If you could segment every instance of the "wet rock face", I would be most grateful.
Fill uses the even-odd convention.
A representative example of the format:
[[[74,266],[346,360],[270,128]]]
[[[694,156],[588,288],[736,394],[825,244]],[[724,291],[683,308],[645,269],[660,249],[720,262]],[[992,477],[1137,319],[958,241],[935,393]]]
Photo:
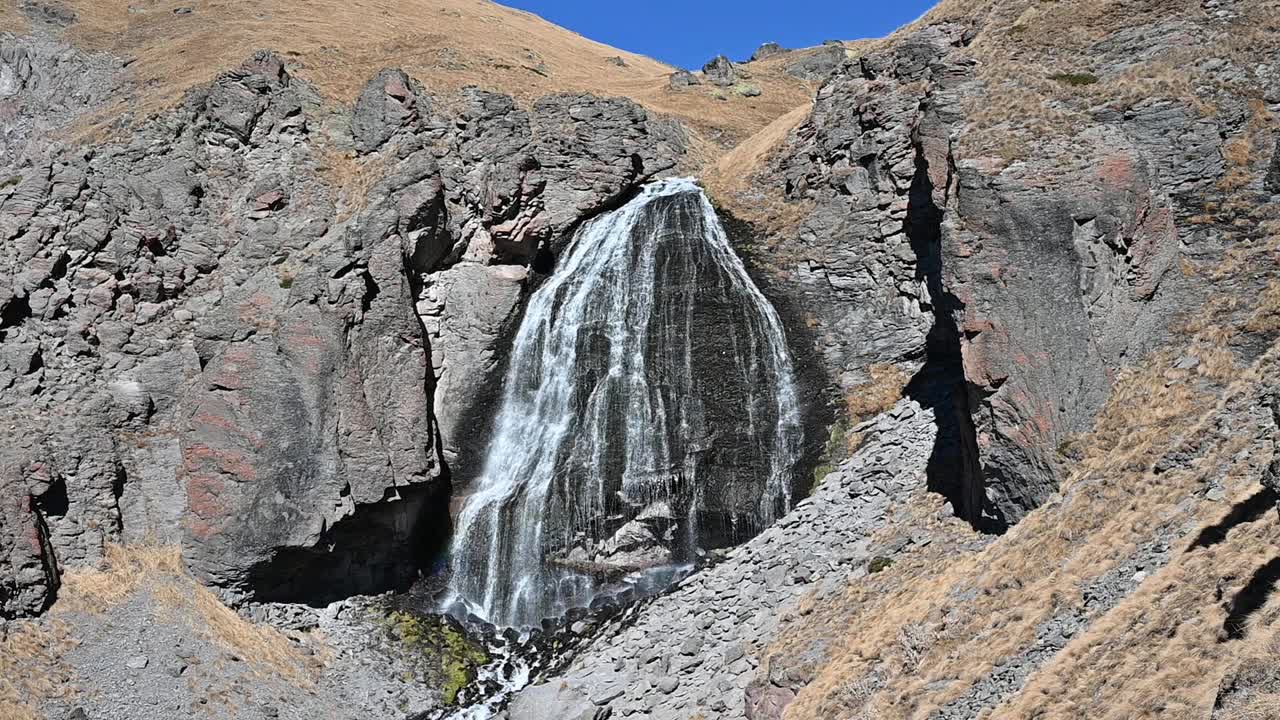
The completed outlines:
[[[873,558],[893,554],[910,543],[906,538],[892,538],[891,507],[914,502],[913,491],[921,486],[936,429],[931,411],[910,400],[905,400],[864,428],[868,442],[831,474],[795,510],[758,536],[731,551],[724,561],[681,582],[675,589],[602,625],[594,642],[563,671],[518,693],[507,710],[512,720],[536,720],[556,711],[569,712],[593,704],[617,717],[654,717],[779,718],[799,688],[769,659],[770,645],[793,630],[786,617],[805,613],[804,603],[839,603],[851,573],[862,575]],[[827,638],[815,638],[815,657],[825,658]]]
[[[531,298],[512,348],[494,435],[478,486],[460,511],[452,550],[451,594],[484,619],[503,626],[526,627],[588,605],[622,575],[635,571],[669,572],[665,565],[694,562],[700,550],[738,542],[766,527],[788,507],[794,467],[802,437],[794,379],[781,323],[746,275],[700,189],[685,179],[652,184],[633,201],[579,229],[556,272]]]
[[[518,109],[509,97],[477,90],[463,91],[465,104],[454,135],[448,136],[449,150],[440,160],[443,177],[448,178],[442,208],[448,248],[435,263],[417,264],[422,286],[416,306],[429,335],[438,388],[435,406],[446,460],[455,468],[454,488],[464,488],[478,469],[496,409],[493,405],[509,343],[519,317],[530,269],[537,275],[548,271],[571,229],[583,220],[616,204],[644,181],[674,165],[685,144],[682,130],[675,124],[651,118],[631,101],[570,94],[550,96],[535,103],[531,112]]]
[[[394,69],[376,74],[358,100],[349,137],[326,135],[378,158],[372,187],[354,214],[339,201],[315,137],[335,112],[269,52],[189,93],[179,108],[150,121],[127,140],[110,142],[90,152],[58,146],[44,130],[105,96],[91,86],[120,62],[79,53],[48,39],[5,39],[0,44],[0,112],[9,112],[0,149],[14,175],[0,180],[0,335],[0,412],[5,440],[0,467],[0,613],[35,613],[53,598],[61,568],[98,559],[106,542],[179,542],[194,573],[236,595],[303,601],[396,587],[414,577],[448,531],[446,453],[437,416],[454,424],[485,397],[500,358],[498,350],[523,297],[525,269],[567,229],[675,162],[684,139],[675,125],[655,122],[630,102],[574,95],[545,99],[528,114],[502,95],[474,93],[460,118],[440,115],[421,87]]]

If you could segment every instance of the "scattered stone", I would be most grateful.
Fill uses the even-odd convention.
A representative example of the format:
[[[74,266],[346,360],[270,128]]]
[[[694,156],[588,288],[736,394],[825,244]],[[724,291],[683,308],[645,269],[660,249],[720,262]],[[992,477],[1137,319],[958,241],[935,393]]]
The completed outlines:
[[[149,658],[144,655],[137,655],[129,658],[126,662],[127,667],[134,670],[140,670],[146,668],[149,662]]]
[[[669,84],[672,89],[681,89],[702,84],[701,80],[694,74],[686,70],[678,70],[669,76]]]

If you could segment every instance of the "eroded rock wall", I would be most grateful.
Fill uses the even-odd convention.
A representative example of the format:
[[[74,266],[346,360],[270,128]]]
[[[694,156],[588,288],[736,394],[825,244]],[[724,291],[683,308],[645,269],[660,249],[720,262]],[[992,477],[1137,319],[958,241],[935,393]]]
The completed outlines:
[[[315,601],[404,585],[415,577],[448,533],[449,466],[461,447],[484,440],[483,402],[497,380],[503,340],[517,318],[532,268],[546,272],[560,238],[579,221],[618,202],[645,180],[675,164],[685,142],[677,125],[654,121],[630,101],[556,95],[521,110],[506,96],[470,90],[457,114],[446,114],[423,87],[397,70],[380,71],[350,110],[325,102],[275,55],[263,51],[120,139],[93,145],[62,134],[75,115],[66,108],[99,109],[113,84],[94,85],[102,74],[123,85],[119,60],[81,54],[49,36],[19,38],[0,39],[6,163],[14,173],[0,184],[0,233],[4,255],[0,291],[0,382],[5,431],[0,601],[5,615],[36,613],[55,596],[59,568],[97,560],[106,542],[180,542],[192,571],[235,596]],[[356,174],[367,190],[350,191],[342,173]]]
[[[792,134],[771,175],[791,200],[813,203],[795,234],[776,238],[775,286],[805,309],[829,371],[845,394],[864,392],[871,365],[891,363],[916,375],[908,390],[938,408],[943,439],[936,450],[929,483],[950,498],[959,512],[981,526],[997,530],[1015,522],[1054,491],[1059,480],[1057,449],[1090,424],[1117,370],[1159,344],[1176,312],[1195,302],[1195,290],[1176,268],[1189,251],[1176,223],[1178,197],[1210,186],[1223,170],[1217,124],[1156,103],[1126,117],[1108,117],[1044,148],[1042,156],[1009,163],[990,157],[964,157],[959,141],[968,123],[965,100],[985,91],[966,49],[976,28],[944,23],[926,28],[844,67],[820,89],[812,115]],[[1175,157],[1159,139],[1173,136],[1191,143],[1185,157]]]

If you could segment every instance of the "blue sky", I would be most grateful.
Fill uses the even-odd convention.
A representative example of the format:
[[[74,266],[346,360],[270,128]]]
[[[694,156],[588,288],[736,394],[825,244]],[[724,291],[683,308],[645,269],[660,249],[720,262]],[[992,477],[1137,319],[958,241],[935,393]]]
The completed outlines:
[[[936,0],[641,0],[633,3],[614,0],[498,0],[503,4],[529,11],[594,40],[629,51],[644,54],[677,66],[696,69],[716,54],[725,54],[734,60],[746,59],[759,44],[771,40],[787,47],[812,46],[828,39],[847,40],[882,36],[922,15]]]

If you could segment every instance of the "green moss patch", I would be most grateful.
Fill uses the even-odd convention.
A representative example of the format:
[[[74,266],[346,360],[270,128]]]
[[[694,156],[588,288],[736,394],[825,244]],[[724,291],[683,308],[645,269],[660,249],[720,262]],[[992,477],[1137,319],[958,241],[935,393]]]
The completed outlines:
[[[490,661],[487,651],[470,640],[455,623],[444,617],[419,614],[404,610],[393,610],[387,613],[383,623],[389,639],[399,646],[403,654],[428,681],[439,688],[445,703],[451,705],[456,703],[459,692],[476,677],[477,669]]]
[[[818,464],[814,470],[814,484],[816,485],[822,482],[826,475],[834,471],[837,466],[849,456],[848,430],[845,419],[839,419],[828,428],[829,435]]]

